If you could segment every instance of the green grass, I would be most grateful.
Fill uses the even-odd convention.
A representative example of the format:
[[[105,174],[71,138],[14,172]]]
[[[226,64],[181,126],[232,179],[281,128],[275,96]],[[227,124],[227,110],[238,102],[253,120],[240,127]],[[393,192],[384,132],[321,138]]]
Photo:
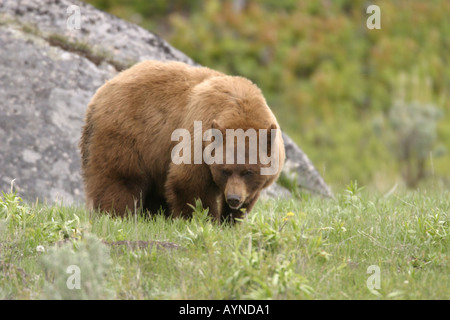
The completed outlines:
[[[332,201],[304,195],[301,199],[260,201],[251,214],[236,226],[218,225],[209,220],[205,211],[197,207],[193,220],[171,220],[159,215],[154,217],[135,216],[125,219],[116,219],[103,215],[90,215],[82,208],[53,205],[26,204],[15,194],[3,194],[0,201],[0,298],[7,299],[266,299],[449,299],[449,230],[450,195],[448,191],[394,193],[387,196],[370,194],[352,183]],[[67,283],[72,273],[66,269],[72,265],[79,266],[81,289],[68,290]],[[379,267],[380,288],[370,290],[366,283],[372,275],[367,269],[373,265]],[[135,247],[124,245],[124,240],[141,244]],[[176,243],[177,247],[162,247],[166,243]],[[163,245],[146,245],[154,241]]]

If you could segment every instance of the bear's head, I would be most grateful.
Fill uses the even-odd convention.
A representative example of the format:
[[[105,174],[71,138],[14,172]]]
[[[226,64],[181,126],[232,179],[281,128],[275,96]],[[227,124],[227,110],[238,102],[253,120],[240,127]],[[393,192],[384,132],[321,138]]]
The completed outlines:
[[[222,193],[227,205],[232,209],[237,210],[244,206],[258,196],[261,190],[269,185],[278,177],[280,170],[280,162],[279,147],[275,144],[279,143],[278,138],[279,138],[277,125],[272,124],[267,128],[263,128],[257,129],[249,127],[243,128],[231,128],[222,126],[214,120],[210,128],[217,129],[222,137],[222,141],[213,141],[218,143],[212,152],[215,159],[209,166],[213,181]]]

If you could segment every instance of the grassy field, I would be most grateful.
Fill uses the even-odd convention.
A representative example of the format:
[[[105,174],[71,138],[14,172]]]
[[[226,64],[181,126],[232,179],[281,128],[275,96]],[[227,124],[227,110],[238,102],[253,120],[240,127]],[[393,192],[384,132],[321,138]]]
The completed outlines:
[[[450,195],[448,191],[420,191],[382,195],[371,194],[353,184],[336,196],[332,201],[304,195],[300,199],[259,201],[253,212],[236,226],[218,225],[209,221],[206,211],[197,206],[193,219],[189,221],[167,219],[160,215],[150,218],[140,215],[124,219],[116,219],[99,215],[90,216],[83,208],[69,207],[58,205],[26,204],[14,193],[3,193],[0,202],[0,299],[280,299],[449,299],[449,232]]]

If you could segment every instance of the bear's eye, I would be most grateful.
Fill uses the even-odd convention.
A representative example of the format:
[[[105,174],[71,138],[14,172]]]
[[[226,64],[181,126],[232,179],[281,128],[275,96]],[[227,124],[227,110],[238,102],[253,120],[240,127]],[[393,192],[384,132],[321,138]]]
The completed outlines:
[[[232,172],[231,171],[226,169],[222,169],[221,171],[223,175],[229,177],[227,176],[231,176]]]
[[[250,176],[254,173],[253,172],[252,170],[246,170],[242,172],[241,175],[244,176]]]

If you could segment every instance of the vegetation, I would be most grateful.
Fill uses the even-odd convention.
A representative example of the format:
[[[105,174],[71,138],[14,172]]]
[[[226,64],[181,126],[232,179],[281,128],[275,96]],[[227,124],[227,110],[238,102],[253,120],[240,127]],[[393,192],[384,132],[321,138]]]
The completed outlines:
[[[71,41],[65,37],[61,35],[55,34],[51,34],[46,38],[50,45],[62,48],[66,51],[73,52],[82,56],[89,60],[96,65],[100,65],[104,60],[111,65],[118,71],[122,71],[128,68],[134,64],[134,62],[129,64],[124,64],[117,61],[112,58],[109,54],[102,52],[97,52],[92,49],[87,43],[81,42]]]
[[[450,88],[450,70],[447,66],[450,43],[450,2],[443,0],[375,1],[381,10],[381,30],[366,28],[368,2],[360,0],[318,1],[278,1],[268,0],[218,1],[156,1],[88,0],[93,4],[104,10],[138,23],[156,33],[201,64],[229,73],[248,77],[260,86],[284,129],[308,155],[330,185],[339,189],[352,180],[384,192],[394,184],[405,181],[408,186],[417,187],[419,182],[432,178],[442,185],[449,185],[450,177],[450,122],[448,93]],[[394,110],[399,98],[409,113],[423,114],[421,107],[434,109],[440,114],[440,118],[429,118],[429,125],[421,128],[421,122],[405,123]],[[433,137],[425,143],[410,143],[409,147],[421,149],[412,151],[407,155],[412,159],[402,159],[397,151],[405,148],[402,135],[408,130],[421,131],[422,137]],[[400,126],[416,125],[418,130]],[[421,163],[410,168],[408,162]]]
[[[192,221],[166,219],[161,215],[150,217],[139,215],[124,219],[114,219],[104,215],[89,215],[85,210],[74,207],[35,205],[26,205],[15,193],[3,194],[0,201],[0,299],[40,299],[44,298],[85,299],[351,299],[448,299],[449,249],[449,218],[450,196],[448,192],[418,192],[405,195],[370,196],[354,183],[333,200],[326,201],[313,197],[304,197],[301,202],[296,200],[260,201],[252,214],[233,227],[215,224],[209,220],[205,210],[197,204]],[[369,287],[372,266],[379,267],[379,287]],[[71,277],[78,267],[80,289],[73,288]]]

